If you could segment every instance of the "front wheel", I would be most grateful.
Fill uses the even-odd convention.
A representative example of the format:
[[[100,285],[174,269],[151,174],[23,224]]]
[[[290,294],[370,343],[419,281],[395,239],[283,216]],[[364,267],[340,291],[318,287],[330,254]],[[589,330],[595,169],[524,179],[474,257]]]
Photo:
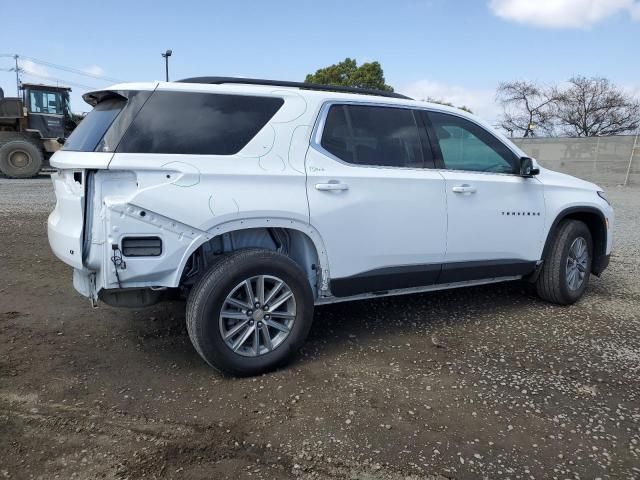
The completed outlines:
[[[575,220],[566,220],[559,225],[549,251],[546,256],[540,275],[536,282],[536,288],[539,296],[548,301],[563,305],[575,303],[584,293],[587,287],[590,275],[592,262],[593,243],[589,229],[583,222]]]
[[[306,275],[295,262],[285,255],[262,249],[247,249],[230,253],[216,262],[194,287],[188,298],[186,315],[188,332],[195,349],[209,365],[225,373],[241,376],[254,375],[274,369],[288,361],[302,345],[309,331],[313,316],[313,295]]]

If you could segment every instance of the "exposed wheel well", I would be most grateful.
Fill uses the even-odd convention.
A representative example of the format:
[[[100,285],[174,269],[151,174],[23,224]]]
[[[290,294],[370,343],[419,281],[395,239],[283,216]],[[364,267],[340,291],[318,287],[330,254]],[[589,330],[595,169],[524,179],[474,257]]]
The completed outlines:
[[[592,273],[599,275],[602,271],[601,267],[602,261],[606,255],[607,239],[607,225],[604,215],[598,210],[594,208],[582,207],[575,207],[566,210],[560,213],[554,222],[551,228],[544,247],[542,259],[546,258],[560,223],[566,220],[577,220],[586,224],[592,236],[594,252],[594,258],[592,264]]]
[[[320,272],[318,253],[311,238],[299,230],[279,227],[273,228],[259,227],[231,231],[217,236],[206,242],[193,252],[187,262],[181,276],[180,286],[189,289],[212,264],[221,256],[237,250],[249,248],[262,248],[278,252],[288,256],[298,264],[309,280],[313,293],[317,296]]]

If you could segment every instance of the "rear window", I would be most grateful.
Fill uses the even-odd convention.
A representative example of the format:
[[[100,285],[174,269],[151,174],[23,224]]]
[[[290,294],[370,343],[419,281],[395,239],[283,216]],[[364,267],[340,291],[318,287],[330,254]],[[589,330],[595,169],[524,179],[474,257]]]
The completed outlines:
[[[75,151],[94,151],[101,140],[115,119],[122,110],[126,104],[126,99],[120,97],[102,101],[84,118],[66,141],[63,147],[64,150]]]
[[[128,129],[117,147],[116,152],[136,153],[222,155],[232,155],[240,151],[261,130],[285,102],[280,98],[202,93],[156,91],[149,99]]]

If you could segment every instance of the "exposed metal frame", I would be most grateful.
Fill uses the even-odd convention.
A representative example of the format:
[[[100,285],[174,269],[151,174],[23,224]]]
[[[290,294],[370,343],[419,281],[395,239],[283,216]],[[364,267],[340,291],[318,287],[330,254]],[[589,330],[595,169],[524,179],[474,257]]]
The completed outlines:
[[[205,76],[203,77],[194,77],[178,80],[177,83],[225,84],[234,84],[257,85],[285,87],[291,87],[310,90],[325,91],[360,94],[402,99],[409,100],[413,100],[412,98],[395,92],[389,92],[373,89],[331,85],[325,85],[313,83],[286,81],[263,79],[228,77]]]

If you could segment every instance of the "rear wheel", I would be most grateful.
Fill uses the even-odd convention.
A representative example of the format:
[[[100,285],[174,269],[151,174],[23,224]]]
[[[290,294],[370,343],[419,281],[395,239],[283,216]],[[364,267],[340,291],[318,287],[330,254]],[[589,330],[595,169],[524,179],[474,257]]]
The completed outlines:
[[[40,171],[43,161],[43,156],[42,152],[33,142],[23,139],[12,139],[0,145],[0,172],[9,177],[14,178],[29,178],[34,176]]]
[[[274,369],[288,361],[304,342],[311,325],[313,314],[313,296],[309,282],[304,272],[288,256],[262,249],[248,249],[234,252],[217,261],[194,287],[189,297],[187,305],[187,327],[192,343],[203,359],[213,367],[225,373],[242,376],[259,374]]]
[[[587,226],[582,222],[575,220],[566,220],[559,225],[551,246],[543,265],[542,270],[536,282],[536,288],[540,297],[548,301],[563,305],[571,304],[577,301],[584,293],[587,287],[591,270],[593,246],[591,234]]]

